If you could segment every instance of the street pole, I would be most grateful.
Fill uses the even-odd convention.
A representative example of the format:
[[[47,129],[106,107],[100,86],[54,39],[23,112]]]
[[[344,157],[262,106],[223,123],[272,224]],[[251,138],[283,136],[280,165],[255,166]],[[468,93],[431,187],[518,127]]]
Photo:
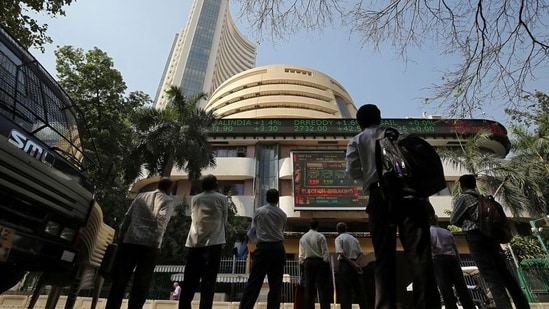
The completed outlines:
[[[529,222],[532,228],[532,231],[536,236],[541,246],[544,253],[549,254],[545,241],[541,234],[541,233],[535,223],[541,220],[545,220],[545,218],[539,218],[541,219],[531,220]]]

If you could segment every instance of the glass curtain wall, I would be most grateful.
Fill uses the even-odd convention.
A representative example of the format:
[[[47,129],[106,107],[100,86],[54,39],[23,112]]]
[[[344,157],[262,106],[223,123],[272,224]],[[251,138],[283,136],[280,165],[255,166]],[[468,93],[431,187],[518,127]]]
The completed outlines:
[[[256,190],[255,209],[265,204],[266,204],[266,191],[271,188],[275,188],[278,189],[279,181],[278,183],[279,173],[279,148],[277,144],[257,144],[257,165],[256,184],[255,186]]]
[[[194,95],[203,91],[204,78],[205,78],[215,33],[215,26],[219,15],[221,1],[217,0],[205,0],[199,17],[196,31],[186,65],[181,86],[185,95],[190,96]]]

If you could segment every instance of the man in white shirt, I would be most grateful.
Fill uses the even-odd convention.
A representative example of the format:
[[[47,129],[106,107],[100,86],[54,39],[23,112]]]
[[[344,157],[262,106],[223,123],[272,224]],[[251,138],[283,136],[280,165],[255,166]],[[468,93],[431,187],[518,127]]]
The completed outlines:
[[[299,262],[303,269],[303,277],[305,281],[304,309],[314,309],[315,305],[315,297],[318,291],[318,297],[321,309],[330,309],[330,281],[331,276],[329,262],[329,255],[326,237],[322,234],[318,232],[319,220],[313,219],[310,223],[310,230],[301,237],[299,243]]]
[[[203,192],[194,196],[191,201],[191,226],[187,238],[185,246],[188,250],[184,273],[184,279],[182,287],[182,291],[179,303],[179,309],[191,309],[191,303],[196,291],[200,286],[200,309],[211,309],[213,305],[213,301],[217,276],[221,259],[222,246],[226,243],[225,234],[225,228],[228,218],[228,197],[216,191],[218,187],[216,176],[210,174],[202,177],[202,186]]]
[[[141,309],[145,303],[155,266],[157,257],[160,251],[163,236],[174,209],[174,203],[172,197],[168,194],[176,183],[168,178],[161,178],[158,184],[158,189],[154,191],[141,193],[135,198],[126,214],[121,228],[118,233],[122,240],[118,252],[112,278],[112,284],[106,304],[106,309],[120,309],[125,290],[135,269],[134,277],[128,303],[128,309]]]
[[[352,309],[353,290],[358,300],[358,304],[361,309],[366,309],[365,285],[362,276],[362,268],[356,261],[359,256],[362,252],[359,241],[353,236],[347,233],[347,225],[343,222],[339,222],[336,226],[336,228],[338,235],[335,240],[335,244],[336,254],[338,255],[337,298],[340,305],[341,309]]]
[[[255,305],[266,275],[267,276],[269,288],[266,309],[280,309],[283,280],[283,273],[286,260],[286,255],[284,245],[284,231],[287,221],[287,216],[285,212],[278,207],[279,197],[279,191],[273,188],[266,191],[266,196],[267,204],[257,209],[254,213],[252,220],[252,225],[248,235],[252,242],[256,242],[256,248],[252,255],[251,268],[249,278],[245,286],[240,303],[239,309],[253,309]]]

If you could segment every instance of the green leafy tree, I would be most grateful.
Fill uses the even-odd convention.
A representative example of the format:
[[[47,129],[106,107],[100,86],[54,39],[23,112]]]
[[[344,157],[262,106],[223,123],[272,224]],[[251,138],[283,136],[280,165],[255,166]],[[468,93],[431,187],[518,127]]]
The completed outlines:
[[[0,25],[13,35],[21,44],[27,48],[34,46],[44,51],[44,45],[53,41],[46,33],[48,28],[48,24],[39,24],[37,20],[33,17],[38,13],[46,14],[51,17],[64,16],[65,14],[63,7],[71,4],[74,0],[25,0],[21,1],[7,0],[1,1],[0,20]]]
[[[510,243],[516,255],[519,262],[523,260],[523,259],[527,259],[538,258],[546,254],[540,246],[538,241],[532,235],[524,236],[515,235],[512,239]]]
[[[409,60],[410,51],[414,52],[417,48],[438,49],[440,54],[455,56],[460,60],[442,73],[441,82],[434,86],[432,98],[427,102],[437,102],[451,114],[460,117],[481,111],[483,106],[495,101],[506,102],[508,106],[519,103],[523,93],[525,82],[539,74],[544,74],[549,61],[549,32],[545,26],[549,13],[549,5],[541,0],[523,1],[428,1],[406,0],[380,1],[356,0],[347,1],[327,0],[304,0],[294,1],[272,0],[238,0],[242,5],[241,15],[248,19],[259,35],[267,33],[278,39],[300,31],[310,32],[340,25],[352,37],[357,39],[366,47],[370,47],[375,51],[385,52],[389,49],[405,61]]]
[[[525,214],[539,214],[542,210],[539,204],[527,198],[525,191],[535,187],[533,180],[526,175],[517,173],[509,161],[502,158],[493,153],[484,151],[479,145],[490,140],[490,133],[481,131],[470,139],[461,143],[459,148],[438,150],[443,160],[450,163],[454,168],[477,176],[477,186],[480,192],[484,194],[497,194],[497,198],[501,201],[504,206],[510,210],[514,217],[521,217]],[[452,193],[456,196],[459,192],[459,187],[457,181],[452,189]]]
[[[215,160],[212,147],[208,140],[208,132],[216,121],[214,113],[200,108],[197,104],[206,96],[203,92],[187,98],[178,86],[172,86],[167,92],[170,101],[164,110],[151,107],[143,107],[133,116],[137,145],[131,156],[135,162],[143,162],[143,166],[149,176],[153,175],[170,176],[174,167],[188,172],[190,181],[195,181],[200,178],[202,169],[215,166]],[[187,207],[184,197],[179,197],[181,201],[176,208],[176,214],[170,221],[164,238],[160,262],[165,264],[182,263],[185,252],[184,247],[190,224],[190,218],[185,215]],[[227,194],[229,207],[228,212],[228,224],[226,228],[226,244],[223,252],[224,256],[231,256],[234,242],[240,239],[248,224],[247,220],[236,216],[237,212],[229,192],[222,192]]]
[[[163,240],[158,264],[173,265],[183,264],[184,260],[186,239],[190,228],[191,218],[185,214],[189,206],[185,197],[186,196],[179,196],[174,198],[176,202],[174,214],[169,221]]]
[[[546,177],[549,173],[549,96],[541,92],[536,92],[532,99],[532,103],[527,109],[509,109],[505,111],[511,116],[512,124],[510,127],[510,132],[514,138],[512,142],[514,151],[513,155],[510,159],[509,165],[515,170],[517,174],[525,175],[532,180],[532,184],[523,191],[529,200],[538,205],[536,208],[540,210],[540,213],[533,213],[539,216],[547,214],[548,210],[546,204],[549,197],[549,184]]]
[[[511,116],[510,132],[513,137],[512,143],[514,151],[509,161],[510,168],[514,170],[515,174],[522,175],[531,182],[524,184],[523,193],[534,207],[531,213],[533,217],[545,216],[548,211],[546,202],[549,195],[549,184],[546,179],[549,171],[549,96],[541,92],[536,92],[530,99],[531,104],[526,109],[507,109],[506,113]],[[539,278],[545,286],[549,286],[549,280],[547,276],[549,269],[549,256],[545,253],[538,240],[531,235],[521,237],[515,236],[510,244],[518,257],[520,265],[535,278]]]
[[[523,267],[523,271],[526,271],[534,276],[534,278],[538,278],[543,282],[546,287],[549,286],[549,278],[547,275],[549,271],[549,256],[544,252],[539,243],[532,235],[525,236],[515,235],[510,244],[515,254],[519,264]]]
[[[226,234],[226,239],[227,243],[223,250],[223,254],[228,257],[232,255],[233,251],[232,249],[237,241],[241,241],[245,238],[245,234],[250,225],[250,220],[245,217],[241,217],[237,216],[237,209],[235,204],[232,198],[232,193],[228,191],[227,195],[229,208],[228,215],[228,223]]]
[[[503,160],[481,150],[478,146],[480,140],[488,139],[489,135],[485,133],[480,133],[472,139],[462,144],[458,150],[450,151],[440,150],[441,156],[458,168],[462,168],[469,173],[479,176],[479,189],[484,193],[492,194],[499,188],[498,197],[512,212],[515,217],[529,215],[533,217],[539,217],[547,214],[547,198],[549,198],[549,184],[546,179],[549,171],[549,96],[538,91],[531,99],[531,105],[526,109],[506,109],[513,123],[509,126],[512,139],[512,152],[507,160]],[[458,190],[457,184],[452,191],[457,194]]]
[[[141,92],[133,92],[128,95],[124,94],[127,88],[120,72],[114,68],[112,59],[104,52],[97,48],[85,52],[81,49],[70,46],[64,46],[55,51],[57,59],[56,68],[58,77],[58,81],[81,112],[78,121],[80,126],[88,128],[91,136],[83,139],[83,145],[86,151],[88,159],[93,160],[95,168],[90,169],[89,173],[96,186],[96,199],[103,209],[105,220],[110,226],[116,226],[128,206],[127,191],[129,185],[139,173],[140,165],[130,159],[128,155],[135,146],[133,142],[133,133],[130,118],[136,109],[150,102],[149,96]]]
[[[191,97],[185,97],[179,87],[172,86],[167,92],[170,101],[164,110],[151,107],[145,107],[135,114],[134,120],[137,144],[136,149],[131,155],[135,160],[142,158],[145,168],[150,175],[170,176],[173,167],[187,171],[191,180],[197,180],[201,175],[201,169],[215,166],[215,160],[212,147],[208,140],[208,131],[213,126],[215,119],[214,111],[207,111],[197,106],[198,102],[206,96],[203,92]]]

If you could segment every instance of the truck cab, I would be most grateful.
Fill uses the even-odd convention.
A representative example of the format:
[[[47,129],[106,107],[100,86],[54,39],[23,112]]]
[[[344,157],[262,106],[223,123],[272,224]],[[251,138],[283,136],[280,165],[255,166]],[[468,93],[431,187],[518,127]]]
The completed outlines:
[[[66,271],[72,268],[76,260],[80,230],[86,223],[94,202],[94,186],[86,176],[84,162],[85,155],[77,122],[77,113],[72,102],[52,77],[33,56],[4,30],[0,28],[0,277],[4,283],[0,284],[0,294],[5,290],[4,285],[15,284],[28,271]]]

